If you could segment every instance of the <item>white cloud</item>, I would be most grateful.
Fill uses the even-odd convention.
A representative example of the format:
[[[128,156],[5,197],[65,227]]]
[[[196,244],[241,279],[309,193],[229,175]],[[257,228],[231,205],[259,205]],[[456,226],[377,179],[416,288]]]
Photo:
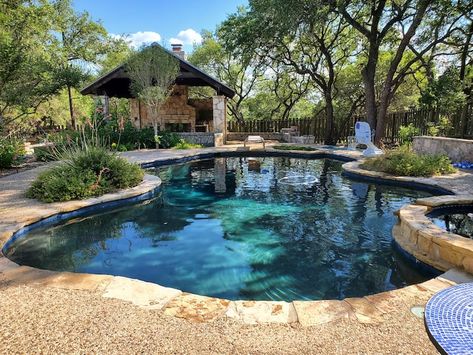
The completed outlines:
[[[111,34],[111,38],[121,38],[128,42],[130,47],[137,48],[145,44],[149,44],[155,42],[161,42],[161,36],[159,33],[151,31],[140,31],[135,33],[127,35],[119,35]]]
[[[189,28],[190,29],[183,30],[178,33],[177,37],[172,38],[168,41],[172,44],[175,44],[180,43],[178,44],[188,45],[201,44],[202,42],[202,37],[198,32],[193,29]]]

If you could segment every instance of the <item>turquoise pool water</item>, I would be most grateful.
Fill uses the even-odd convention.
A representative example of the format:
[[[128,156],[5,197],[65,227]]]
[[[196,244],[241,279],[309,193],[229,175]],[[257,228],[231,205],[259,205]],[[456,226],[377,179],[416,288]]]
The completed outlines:
[[[151,171],[163,179],[162,193],[150,202],[71,220],[35,230],[14,242],[7,251],[8,257],[18,263],[46,269],[119,275],[140,279],[198,294],[234,299],[271,300],[340,299],[375,293],[422,281],[431,276],[424,274],[397,254],[392,244],[391,230],[396,220],[393,212],[416,198],[430,196],[424,192],[384,185],[378,185],[350,180],[341,175],[341,162],[326,159],[312,160],[276,157],[260,158],[219,158],[160,168]]]

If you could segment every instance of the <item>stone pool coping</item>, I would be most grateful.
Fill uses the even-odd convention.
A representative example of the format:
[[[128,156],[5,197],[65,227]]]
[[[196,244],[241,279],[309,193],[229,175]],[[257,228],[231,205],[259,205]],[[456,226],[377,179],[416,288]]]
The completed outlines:
[[[335,300],[282,302],[270,301],[232,301],[196,295],[150,283],[118,276],[73,273],[42,270],[15,264],[0,253],[0,273],[7,282],[15,284],[28,284],[38,287],[52,287],[99,292],[103,297],[120,299],[145,308],[161,310],[165,314],[199,322],[212,321],[221,317],[233,318],[247,324],[266,323],[298,323],[305,327],[343,319],[350,319],[363,323],[381,323],[384,314],[399,310],[391,305],[406,296],[431,294],[458,283],[473,281],[472,276],[459,270],[451,270],[440,276],[420,284],[364,297]],[[62,203],[46,204],[24,198],[23,194],[35,175],[35,171],[17,174],[17,179],[0,179],[1,194],[7,186],[6,195],[0,198],[0,245],[2,249],[15,233],[19,231],[18,236],[27,231],[30,225],[38,221],[51,222],[57,215],[67,218],[91,208],[120,203],[148,199],[160,185],[160,179],[147,174],[143,183],[134,188],[92,199]],[[173,163],[181,163],[186,161],[245,153],[250,150],[237,146],[186,150],[188,151],[154,150],[128,152],[122,155],[129,160],[147,166]],[[347,160],[360,160],[361,154],[355,151],[323,148],[316,146],[316,151],[285,151],[275,150],[269,147],[265,150],[251,150],[247,155],[271,155],[316,158],[326,157]],[[345,172],[364,175],[355,161],[343,165]],[[439,182],[433,178],[434,187],[455,191],[455,186],[446,188],[444,182]],[[389,180],[390,176],[383,176],[383,180]],[[17,191],[10,190],[19,184]],[[419,181],[427,186],[430,182]],[[369,172],[368,176],[375,177]]]

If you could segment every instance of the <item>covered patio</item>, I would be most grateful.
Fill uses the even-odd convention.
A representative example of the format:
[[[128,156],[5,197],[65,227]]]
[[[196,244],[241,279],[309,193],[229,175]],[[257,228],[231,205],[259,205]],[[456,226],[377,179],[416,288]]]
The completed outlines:
[[[169,131],[181,133],[187,140],[193,143],[208,143],[206,145],[221,145],[225,143],[226,139],[227,119],[226,100],[234,96],[235,92],[225,84],[217,80],[185,60],[185,55],[181,45],[174,45],[168,53],[176,58],[179,62],[180,71],[175,81],[175,85],[171,96],[163,106],[158,117],[159,129]],[[92,95],[104,97],[106,107],[110,97],[123,98],[129,99],[130,109],[130,119],[134,126],[139,129],[152,126],[153,119],[151,111],[133,95],[130,88],[131,81],[127,73],[125,63],[107,73],[80,91],[84,95]],[[215,96],[206,98],[189,98],[189,87],[209,87],[215,90]],[[214,144],[209,144],[209,140],[213,140]]]

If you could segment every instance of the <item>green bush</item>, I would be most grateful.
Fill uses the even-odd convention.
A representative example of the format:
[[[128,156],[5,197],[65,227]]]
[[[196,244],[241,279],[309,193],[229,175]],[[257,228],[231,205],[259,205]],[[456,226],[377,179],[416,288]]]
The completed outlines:
[[[185,139],[180,139],[180,141],[172,148],[177,149],[190,149],[199,148],[203,148],[203,145],[190,143],[184,140]]]
[[[405,126],[400,126],[399,131],[399,135],[401,144],[406,145],[410,145],[413,141],[414,136],[416,136],[420,134],[420,130],[417,128],[411,123],[409,125]]]
[[[448,117],[440,117],[437,124],[433,122],[428,122],[427,125],[427,132],[429,136],[448,136],[452,129],[452,125]]]
[[[311,147],[292,145],[277,145],[272,147],[274,148],[272,149],[283,150],[289,150],[306,151],[315,151],[316,149]]]
[[[119,151],[133,150],[143,148],[155,148],[154,135],[153,128],[147,128],[139,129],[135,128],[131,121],[127,120],[120,130],[116,121],[110,121],[99,128],[99,135],[106,144],[115,145]]]
[[[23,143],[19,140],[12,138],[4,138],[0,137],[0,169],[10,168],[11,166],[18,162],[20,156],[24,154],[24,147]]]
[[[34,150],[34,154],[36,158],[37,161],[47,162],[49,161],[53,161],[57,160],[57,155],[54,146],[43,146],[39,147],[35,147]]]
[[[173,132],[163,131],[159,133],[159,144],[160,148],[165,148],[165,149],[174,147],[178,145],[180,143],[181,139],[179,135]]]
[[[453,173],[457,170],[451,165],[450,159],[445,155],[418,155],[410,150],[401,147],[400,149],[389,151],[383,156],[368,159],[360,166],[364,169],[383,172],[393,175],[404,176],[424,176],[443,175]]]
[[[66,150],[63,156],[65,160],[56,166],[39,175],[30,188],[27,193],[28,197],[38,199],[45,202],[50,202],[65,201],[77,199],[82,199],[94,196],[98,196],[121,189],[136,186],[142,181],[144,174],[143,170],[137,165],[128,162],[123,158],[119,157],[103,148],[93,147],[85,147]]]

